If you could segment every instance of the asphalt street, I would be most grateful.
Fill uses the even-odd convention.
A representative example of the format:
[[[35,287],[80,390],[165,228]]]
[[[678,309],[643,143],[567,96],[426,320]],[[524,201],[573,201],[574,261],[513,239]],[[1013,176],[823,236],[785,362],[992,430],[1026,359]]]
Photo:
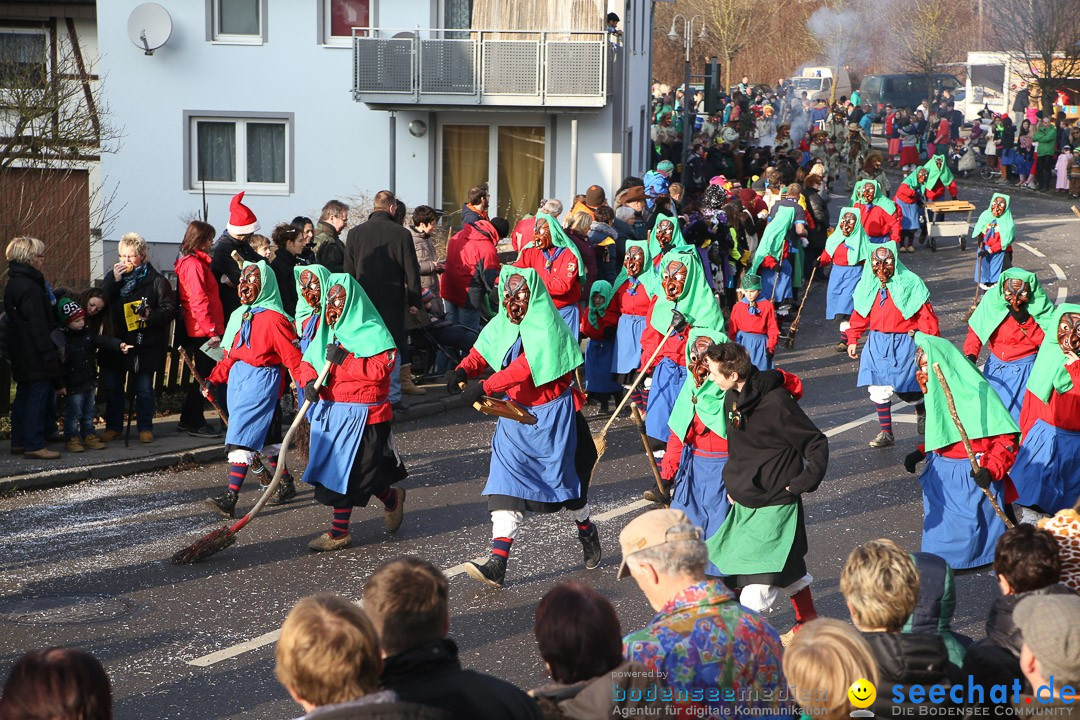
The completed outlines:
[[[531,632],[535,604],[557,581],[576,580],[598,588],[616,605],[625,633],[645,624],[653,614],[632,580],[616,581],[619,529],[646,505],[639,495],[652,482],[637,432],[625,417],[613,427],[591,491],[591,502],[605,547],[600,569],[585,571],[573,521],[567,514],[528,518],[510,559],[507,588],[498,591],[476,583],[461,572],[460,563],[487,554],[491,529],[482,490],[494,421],[471,410],[459,410],[396,426],[395,432],[410,473],[404,525],[394,538],[383,534],[381,509],[375,505],[353,513],[353,548],[325,555],[309,553],[306,541],[329,527],[330,510],[315,503],[307,485],[292,504],[267,511],[241,533],[238,544],[195,566],[176,567],[167,560],[174,551],[223,523],[200,503],[223,486],[228,469],[218,464],[13,495],[0,499],[0,673],[5,678],[13,662],[27,649],[58,645],[82,646],[104,661],[112,679],[117,718],[292,718],[300,713],[273,676],[274,632],[299,597],[328,590],[358,600],[365,579],[382,560],[405,554],[426,557],[451,575],[451,635],[459,642],[463,664],[529,688],[547,681]],[[823,320],[824,283],[812,287],[796,348],[777,351],[778,365],[803,377],[806,413],[830,436],[830,470],[819,490],[806,498],[813,593],[820,614],[849,619],[837,582],[844,558],[857,543],[888,536],[912,551],[919,548],[922,511],[918,481],[902,469],[902,458],[917,444],[912,410],[896,407],[897,445],[874,451],[866,443],[878,432],[866,391],[855,387],[856,363],[835,351],[836,326]],[[1057,303],[1080,292],[1080,221],[1061,199],[1017,191],[1012,205],[1019,235],[1014,264],[1035,271]],[[925,248],[901,258],[928,282],[945,337],[961,342],[965,331],[964,316],[973,296],[974,251],[943,240],[935,254]],[[987,571],[958,576],[955,630],[978,637],[997,585]],[[981,212],[995,187],[961,181],[961,198],[972,200]],[[769,619],[781,633],[794,622],[790,609]],[[256,483],[250,477],[239,504],[244,510],[254,502]],[[585,412],[595,433],[604,420],[591,405]],[[829,204],[834,215],[845,202],[836,195]]]

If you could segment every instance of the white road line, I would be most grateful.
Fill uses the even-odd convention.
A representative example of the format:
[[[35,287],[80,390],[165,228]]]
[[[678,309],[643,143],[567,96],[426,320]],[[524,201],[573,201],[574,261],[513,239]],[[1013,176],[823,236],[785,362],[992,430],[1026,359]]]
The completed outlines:
[[[1080,222],[1080,218],[1070,215],[1068,216],[1045,218],[1030,218],[1013,221],[1017,225],[1045,225],[1071,223]]]
[[[187,664],[200,667],[208,667],[217,663],[237,656],[252,650],[260,648],[276,642],[282,632],[278,629],[259,636],[253,639],[213,653],[188,661]]]
[[[1028,251],[1034,255],[1039,258],[1046,258],[1045,254],[1036,248],[1026,243],[1022,242],[1018,242],[1017,245],[1022,248]]]
[[[1067,298],[1067,288],[1064,286],[1059,286],[1057,289],[1057,293],[1056,300],[1055,304],[1059,305],[1065,302]]]
[[[1066,276],[1061,267],[1055,263],[1050,263],[1049,267],[1054,273],[1058,280],[1062,281],[1066,281]]]

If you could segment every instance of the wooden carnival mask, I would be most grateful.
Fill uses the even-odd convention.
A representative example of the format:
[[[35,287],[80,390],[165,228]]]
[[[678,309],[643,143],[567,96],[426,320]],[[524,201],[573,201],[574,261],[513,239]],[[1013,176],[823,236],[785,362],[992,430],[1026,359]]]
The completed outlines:
[[[1003,297],[1007,304],[1012,308],[1014,312],[1018,312],[1029,302],[1030,292],[1030,287],[1028,283],[1018,278],[1006,278],[1003,283],[1002,288]]]
[[[916,365],[916,379],[921,392],[925,395],[928,391],[928,379],[929,375],[928,360],[925,351],[921,348],[916,348],[914,360]]]
[[[1080,354],[1080,313],[1068,312],[1062,315],[1059,323],[1057,335],[1059,345],[1064,353]]]
[[[685,264],[677,260],[672,260],[664,269],[661,281],[667,300],[675,302],[680,298],[683,292],[688,274],[688,270]]]
[[[299,278],[301,295],[307,303],[313,310],[318,311],[321,309],[321,283],[318,276],[310,270],[303,270]]]
[[[238,296],[242,304],[249,305],[255,302],[261,292],[263,282],[259,266],[253,264],[246,267],[241,271],[240,281],[238,288]]]
[[[543,250],[547,250],[553,247],[553,241],[551,235],[551,231],[547,220],[543,219],[539,219],[535,222],[534,229],[534,238],[536,246]]]
[[[991,214],[996,218],[1001,217],[1007,209],[1007,203],[1004,197],[996,197],[990,205]]]
[[[699,336],[692,345],[689,352],[689,357],[688,370],[693,377],[695,383],[695,387],[700,388],[709,377],[709,368],[706,359],[706,352],[713,343],[712,339],[706,336]]]
[[[884,247],[878,247],[874,251],[871,257],[871,268],[874,274],[880,281],[883,288],[893,276],[895,272],[895,258],[888,248]]]
[[[661,248],[662,252],[665,252],[671,248],[674,228],[670,220],[665,219],[660,221],[657,226],[656,233],[656,238]]]
[[[627,249],[624,261],[624,266],[629,276],[636,278],[641,274],[644,268],[645,261],[644,252],[642,248],[638,246],[632,246]]]
[[[869,183],[864,184],[860,192],[860,196],[863,200],[865,204],[872,204],[876,195],[876,188],[868,182]]]
[[[510,322],[516,325],[522,322],[528,310],[531,296],[531,291],[526,281],[521,275],[513,274],[508,277],[503,290],[503,304]]]
[[[928,170],[924,168],[920,168],[916,174],[917,184],[923,184],[928,180],[929,174]]]
[[[839,225],[841,232],[844,237],[849,237],[854,231],[856,224],[856,219],[855,214],[851,212],[847,212],[842,217]]]
[[[339,284],[335,284],[328,290],[326,301],[325,319],[328,325],[332,327],[339,321],[343,313],[347,299],[347,291],[344,285]]]

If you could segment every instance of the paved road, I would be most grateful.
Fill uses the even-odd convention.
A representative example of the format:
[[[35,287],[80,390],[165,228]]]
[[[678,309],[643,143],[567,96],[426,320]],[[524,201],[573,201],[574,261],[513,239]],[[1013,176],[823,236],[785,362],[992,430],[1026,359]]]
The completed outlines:
[[[451,573],[451,633],[459,642],[464,663],[530,688],[546,681],[530,630],[537,599],[557,581],[572,579],[591,584],[613,600],[626,632],[647,622],[652,613],[632,581],[616,582],[617,532],[641,508],[640,491],[650,483],[639,439],[627,420],[615,425],[592,491],[592,503],[606,550],[599,570],[585,572],[573,524],[567,515],[529,518],[514,549],[505,591],[488,590],[461,573],[459,564],[488,551],[489,522],[481,494],[493,422],[471,411],[461,410],[400,425],[396,432],[411,472],[405,522],[397,537],[385,537],[378,508],[357,509],[352,526],[355,548],[325,556],[308,553],[306,540],[328,527],[330,511],[314,503],[309,489],[287,507],[269,510],[243,534],[238,545],[195,567],[174,567],[166,560],[174,550],[220,524],[198,502],[220,488],[227,472],[222,464],[17,495],[0,500],[0,675],[27,649],[57,644],[82,646],[103,659],[112,677],[118,718],[291,718],[299,713],[273,677],[273,634],[296,599],[317,591],[334,591],[355,599],[375,565],[398,554],[423,555]],[[917,480],[904,472],[900,461],[916,442],[911,410],[898,410],[897,446],[876,452],[866,446],[877,430],[865,391],[855,388],[855,363],[834,351],[835,329],[824,322],[821,287],[812,294],[797,348],[777,353],[780,365],[804,378],[806,412],[830,435],[831,461],[826,482],[806,501],[815,598],[821,614],[848,619],[837,581],[843,560],[854,544],[885,535],[914,550],[919,546],[921,506]],[[1037,272],[1052,298],[1075,297],[1080,287],[1065,287],[1080,276],[1080,225],[1063,202],[1042,196],[1016,193],[1013,206],[1021,236],[1014,262]],[[974,254],[947,243],[936,254],[924,250],[902,258],[928,281],[945,336],[959,342],[963,335],[963,315],[971,301]],[[959,576],[956,629],[978,636],[996,587],[986,572]],[[991,189],[968,184],[961,194],[985,208]],[[794,621],[789,610],[771,619],[781,632]],[[590,424],[598,431],[602,421],[590,406]],[[242,494],[242,507],[254,502],[250,487]]]

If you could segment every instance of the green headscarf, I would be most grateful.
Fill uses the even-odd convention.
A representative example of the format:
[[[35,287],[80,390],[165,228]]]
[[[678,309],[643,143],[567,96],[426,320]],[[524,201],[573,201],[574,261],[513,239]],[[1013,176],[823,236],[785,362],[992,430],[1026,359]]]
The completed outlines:
[[[749,268],[749,272],[760,275],[760,266],[766,256],[772,256],[779,264],[782,260],[782,255],[788,231],[793,226],[795,217],[795,208],[790,206],[781,206],[767,225],[756,249]]]
[[[917,167],[903,179],[902,183],[908,185],[913,190],[925,193],[926,188],[925,185],[918,182],[918,173],[921,168]]]
[[[928,378],[925,400],[926,409],[925,448],[926,453],[954,444],[962,439],[951,415],[943,389],[933,369],[935,363],[939,364],[952,392],[958,416],[969,438],[974,439],[1019,432],[1018,425],[979,370],[963,356],[962,352],[946,339],[916,332],[914,336],[916,345],[926,353]]]
[[[533,269],[504,265],[500,272],[499,286],[504,288],[510,276],[517,274],[524,278],[530,290],[529,308],[519,326],[510,322],[504,306],[500,303],[499,312],[482,330],[474,346],[490,367],[497,371],[501,369],[507,354],[520,337],[534,384],[539,386],[555,380],[572,371],[584,362],[576,339],[557,310],[537,272]]]
[[[395,343],[378,312],[361,286],[352,276],[346,273],[334,273],[329,276],[324,292],[324,311],[330,289],[336,285],[342,285],[346,291],[346,300],[341,316],[335,325],[330,329],[331,341],[336,342],[356,357],[372,357],[384,351],[396,348]]]
[[[886,248],[891,252],[895,260],[895,273],[888,281],[887,286],[890,298],[905,319],[909,319],[928,301],[930,296],[928,288],[918,275],[905,267],[898,257],[895,243],[887,242],[873,246],[873,252],[880,248]],[[864,317],[868,317],[874,303],[879,301],[880,281],[872,270],[871,251],[863,268],[862,275],[855,288],[853,297],[855,310]]]
[[[943,155],[936,155],[928,159],[929,160],[922,166],[930,173],[924,187],[928,190],[933,189],[939,181],[946,187],[954,181],[953,175]],[[941,159],[941,167],[939,168],[935,159]]]
[[[599,329],[600,322],[608,307],[612,299],[615,290],[609,282],[605,280],[596,280],[591,287],[589,297],[587,298],[588,306],[588,322],[595,328]],[[599,307],[594,306],[592,302],[592,294],[600,293],[604,299],[603,304]]]
[[[662,334],[667,334],[671,324],[672,311],[678,309],[685,317],[690,326],[723,327],[724,321],[719,305],[706,280],[699,255],[695,247],[684,247],[670,250],[665,256],[661,264],[661,271],[672,261],[680,261],[687,267],[687,276],[682,293],[676,303],[669,301],[662,289],[657,293],[651,316],[651,326]]]
[[[1051,328],[1047,324],[1051,319],[1054,307],[1039,283],[1035,274],[1022,268],[1014,267],[1003,271],[993,289],[984,294],[975,311],[970,318],[968,324],[983,344],[987,343],[991,335],[1011,311],[1011,306],[1004,300],[1003,289],[1005,280],[1011,278],[1019,279],[1028,283],[1031,289],[1027,310],[1045,332],[1050,332]]]
[[[303,297],[300,291],[300,276],[304,270],[310,271],[318,277],[321,289],[321,297],[324,297],[327,289],[327,282],[331,273],[326,267],[316,264],[309,265],[298,265],[294,267],[294,276],[298,297],[294,314],[295,327],[298,334],[302,334],[304,321],[316,313]]]
[[[637,279],[639,283],[643,283],[652,269],[651,260],[651,256],[648,240],[627,240],[625,244],[624,258],[629,251],[631,247],[638,247],[643,251],[644,261],[642,266],[642,270]],[[623,265],[613,284],[613,289],[618,290],[629,277],[624,265]],[[645,292],[649,292],[648,287]]]
[[[998,198],[1004,198],[1007,207],[1000,217],[996,218],[992,215],[990,206],[980,214],[973,227],[972,238],[985,233],[989,225],[996,221],[997,225],[997,231],[1000,237],[1002,250],[1010,246],[1015,238],[1015,225],[1011,210],[1011,196],[999,193],[994,193],[991,198],[990,205]]]
[[[264,260],[256,263],[244,262],[241,271],[252,265],[258,266],[261,277],[261,290],[254,302],[249,305],[241,304],[230,316],[225,330],[222,336],[221,346],[227,351],[232,350],[236,335],[240,332],[246,315],[252,310],[271,310],[288,317],[283,308],[275,274]]]
[[[861,191],[863,186],[867,184],[872,184],[875,189],[875,195],[872,204],[881,208],[891,215],[895,214],[896,208],[895,202],[884,195],[879,183],[876,180],[866,179],[857,182],[852,193],[851,200],[852,204],[861,203]]]
[[[579,278],[584,283],[586,272],[586,268],[581,255],[575,243],[569,238],[564,229],[555,218],[545,213],[538,212],[534,220],[534,226],[536,221],[543,220],[547,222],[549,228],[552,241],[554,247],[567,249],[576,257],[577,270]],[[537,247],[535,240],[528,246]]]
[[[1051,390],[1055,390],[1059,393],[1065,393],[1073,387],[1073,382],[1065,367],[1066,357],[1057,341],[1057,328],[1063,315],[1067,313],[1080,313],[1080,304],[1066,303],[1058,307],[1054,313],[1052,323],[1041,344],[1029,377],[1026,389],[1045,403],[1049,401]]]
[[[671,222],[673,226],[671,246],[671,250],[682,247],[686,247],[690,245],[683,237],[678,219],[662,214],[658,214],[654,225],[648,236],[647,256],[650,260],[646,265],[647,269],[651,268],[651,261],[661,254],[661,246],[656,236],[657,229],[659,225],[663,220],[667,220]]]
[[[842,242],[848,249],[848,265],[856,265],[869,259],[872,246],[867,233],[861,222],[861,213],[854,207],[842,207],[838,215],[836,227],[827,239],[825,249],[831,256],[835,255],[837,249]],[[850,236],[845,237],[840,228],[841,221],[846,213],[853,213],[855,220],[855,227]]]
[[[708,428],[722,437],[726,438],[726,425],[724,407],[725,392],[710,379],[706,379],[700,388],[696,386],[693,376],[689,372],[671,410],[668,426],[682,442],[696,413]],[[690,354],[696,340],[704,335],[716,343],[730,342],[723,332],[707,327],[694,327],[689,334],[686,351],[687,365],[689,366]]]

